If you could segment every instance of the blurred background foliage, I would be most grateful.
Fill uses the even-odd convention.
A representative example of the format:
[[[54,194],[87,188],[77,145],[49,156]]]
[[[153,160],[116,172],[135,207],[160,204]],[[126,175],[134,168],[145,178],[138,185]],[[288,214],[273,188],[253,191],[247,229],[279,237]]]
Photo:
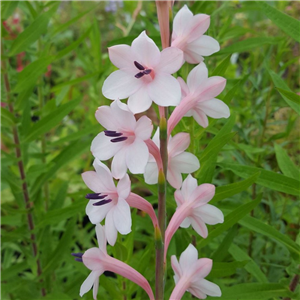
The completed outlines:
[[[85,194],[89,192],[79,176],[84,171],[91,170],[93,158],[89,150],[90,142],[102,129],[93,116],[98,106],[111,104],[101,93],[102,82],[115,68],[107,56],[107,47],[122,43],[128,44],[144,30],[160,47],[160,37],[154,1],[33,1],[2,1],[2,100],[1,104],[2,140],[2,186],[2,299],[20,300],[27,299],[79,299],[79,287],[90,272],[82,264],[74,261],[71,252],[83,252],[96,244],[94,228],[85,215]],[[211,120],[208,128],[202,129],[190,118],[186,118],[175,128],[175,132],[185,131],[191,133],[191,144],[189,148],[200,160],[201,168],[195,175],[200,183],[211,182],[217,186],[217,193],[212,202],[225,213],[225,223],[209,227],[209,236],[205,241],[191,229],[179,229],[171,242],[167,258],[174,254],[178,257],[191,241],[197,247],[200,257],[214,258],[214,268],[208,279],[219,285],[223,293],[222,299],[296,299],[299,269],[299,160],[299,21],[300,3],[295,1],[270,2],[226,1],[175,1],[174,14],[186,3],[194,13],[205,13],[211,15],[211,25],[207,34],[220,41],[221,51],[210,57],[205,58],[210,74],[224,76],[227,80],[226,88],[219,98],[226,102],[232,111],[229,120]],[[133,226],[130,235],[119,237],[115,247],[108,247],[109,253],[134,267],[147,278],[154,288],[154,250],[153,231],[150,219],[140,211],[132,210]],[[107,271],[100,279],[99,299],[147,299],[146,294],[130,282]],[[142,176],[131,176],[133,191],[143,196],[156,207],[157,199],[156,187],[144,184]],[[175,211],[174,190],[169,186],[167,200],[168,218]],[[173,273],[169,263],[167,271],[166,300],[174,286]],[[185,78],[193,66],[185,64],[177,75]],[[147,112],[157,126],[157,108]],[[186,293],[182,299],[192,299],[191,293]],[[82,299],[93,299],[91,291]]]

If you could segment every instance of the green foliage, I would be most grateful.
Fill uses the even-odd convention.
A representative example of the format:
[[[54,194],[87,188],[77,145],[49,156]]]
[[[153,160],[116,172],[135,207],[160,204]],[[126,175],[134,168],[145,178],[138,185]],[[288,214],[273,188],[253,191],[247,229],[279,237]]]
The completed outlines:
[[[115,70],[107,55],[107,47],[119,44],[130,44],[143,29],[161,46],[154,1],[142,1],[140,10],[136,1],[126,1],[115,11],[106,12],[108,2],[70,1],[1,1],[2,37],[2,105],[1,109],[2,133],[2,278],[1,299],[45,299],[50,300],[79,299],[79,288],[90,272],[83,265],[75,261],[70,253],[84,251],[97,245],[94,229],[85,214],[87,188],[81,180],[80,173],[92,169],[93,158],[89,149],[92,140],[102,129],[93,116],[97,107],[111,103],[100,94],[105,77]],[[230,107],[231,115],[228,120],[209,120],[208,128],[202,128],[191,118],[185,118],[175,127],[177,132],[190,132],[191,144],[188,150],[198,156],[201,166],[194,175],[200,184],[205,182],[216,185],[216,194],[210,203],[220,208],[225,216],[224,224],[208,226],[209,233],[207,239],[200,238],[192,228],[178,230],[170,244],[166,269],[166,300],[174,288],[173,273],[170,264],[170,255],[179,256],[192,241],[197,248],[200,256],[212,258],[215,262],[208,279],[221,287],[223,299],[273,300],[288,297],[295,300],[299,287],[292,293],[289,289],[290,280],[299,272],[299,136],[298,132],[300,108],[298,77],[299,35],[298,2],[268,2],[192,1],[187,3],[194,13],[205,13],[211,15],[211,25],[207,34],[220,41],[221,51],[205,59],[211,76],[224,76],[227,80],[225,91],[218,97]],[[119,237],[115,247],[108,247],[108,253],[132,266],[146,277],[153,289],[155,285],[155,256],[152,224],[148,216],[133,208],[132,213],[132,233]],[[118,276],[105,274],[100,277],[99,299],[146,299],[146,293],[135,284]],[[157,186],[144,184],[143,176],[130,174],[133,192],[139,193],[153,205],[157,205]],[[167,216],[169,221],[176,208],[173,189],[168,185]],[[185,79],[193,66],[185,64],[177,75]],[[175,13],[185,4],[177,0],[173,9]],[[32,217],[35,228],[28,230],[28,215]],[[38,252],[35,258],[32,253],[33,235]],[[29,202],[24,202],[25,182],[27,187]],[[19,166],[22,162],[24,179],[20,177]],[[190,293],[185,293],[182,299],[193,299]],[[92,299],[91,291],[81,299]],[[37,267],[37,259],[41,263],[42,274]],[[16,12],[20,22],[12,21]],[[46,297],[41,297],[42,288],[46,291]],[[10,87],[7,91],[6,78]],[[16,146],[16,132],[19,140]]]

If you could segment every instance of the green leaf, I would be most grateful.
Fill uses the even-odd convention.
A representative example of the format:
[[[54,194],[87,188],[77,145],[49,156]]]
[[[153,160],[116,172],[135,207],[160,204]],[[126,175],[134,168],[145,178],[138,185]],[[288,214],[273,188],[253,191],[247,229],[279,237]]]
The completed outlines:
[[[28,134],[23,141],[24,143],[32,141],[42,134],[43,134],[50,130],[57,125],[58,125],[61,120],[67,115],[80,103],[81,99],[82,98],[78,98],[78,99],[71,101],[60,106],[51,113],[33,125]]]
[[[9,54],[9,56],[13,56],[21,52],[26,50],[26,48],[36,41],[37,41],[40,36],[46,32],[49,21],[52,15],[54,14],[60,3],[61,2],[58,2],[50,9],[48,11],[41,14],[23,31],[20,33],[14,41],[11,47]]]
[[[246,177],[252,176],[258,172],[261,172],[255,182],[258,184],[268,188],[272,190],[278,191],[293,195],[299,195],[300,189],[299,190],[300,185],[299,181],[271,171],[269,171],[259,168],[232,163],[228,163],[220,162],[218,165],[225,169],[230,170],[239,176],[243,178],[248,178]]]
[[[27,66],[25,67],[23,71],[19,73],[18,77],[18,81],[17,85],[13,88],[13,92],[18,93],[25,91],[32,91],[33,86],[35,85],[38,79],[42,74],[46,72],[47,66],[53,61],[54,57],[49,57],[47,58],[43,57],[33,62]],[[20,99],[17,103],[19,104]]]
[[[254,48],[261,47],[267,44],[277,44],[279,40],[278,38],[268,37],[257,37],[253,38],[246,38],[245,40],[238,42],[234,42],[232,45],[228,46],[220,51],[213,55],[218,55],[230,53],[239,53],[251,50]]]
[[[214,278],[225,277],[230,276],[236,274],[236,269],[238,268],[242,268],[249,262],[246,260],[242,261],[237,261],[228,263],[224,262],[213,262],[213,266],[211,271],[209,274],[208,279],[210,278]]]
[[[258,1],[257,3],[261,6],[262,10],[260,11],[262,12],[281,29],[288,35],[291,37],[299,43],[300,43],[300,24],[299,20],[295,19],[288,15],[280,11],[266,3],[267,2]]]
[[[214,198],[210,201],[210,205],[224,199],[228,198],[245,190],[255,182],[260,174],[260,172],[256,173],[245,180],[231,184],[217,187],[216,190]]]
[[[268,71],[272,80],[274,84],[277,89],[282,89],[287,91],[291,91],[290,89],[282,78],[276,73],[271,70],[268,69]],[[300,106],[296,104],[296,103],[292,101],[284,95],[282,94],[283,99],[284,99],[289,106],[300,115]]]
[[[222,289],[222,299],[226,299],[231,300],[235,299],[242,300],[264,300],[269,299],[273,297],[294,297],[293,293],[285,286],[278,283],[246,283],[244,284],[240,284],[234,285],[230,287]],[[207,299],[216,299],[208,297]]]
[[[224,76],[227,69],[230,64],[231,55],[228,55],[216,68],[212,74],[211,76],[216,76],[216,75],[220,76]]]
[[[261,196],[260,194],[255,200],[251,201],[240,206],[236,209],[228,214],[225,218],[224,223],[222,224],[217,225],[216,228],[209,232],[207,239],[203,239],[198,243],[197,248],[199,249],[203,247],[216,237],[223,233],[225,231],[232,227],[235,224],[241,219],[244,217],[260,203],[262,194]]]
[[[290,252],[296,254],[298,258],[300,252],[300,246],[293,241],[288,236],[281,233],[276,229],[272,226],[266,224],[252,217],[248,216],[247,215],[244,219],[239,221],[239,224],[249,229],[274,239],[281,243],[281,244],[285,245]]]
[[[3,107],[1,107],[1,125],[4,126],[4,125],[8,127],[13,126],[16,124],[16,119],[14,115],[7,109]]]
[[[294,164],[287,154],[285,150],[277,144],[274,145],[276,156],[276,158],[281,171],[282,171],[285,176],[293,178],[297,180],[299,180],[300,176],[300,173],[298,169]]]
[[[22,273],[24,270],[28,268],[28,265],[26,261],[23,262],[19,263],[17,263],[12,265],[8,268],[6,269],[2,269],[1,275],[1,279],[2,281],[6,281],[18,277],[18,273]]]
[[[2,1],[1,4],[1,20],[5,20],[9,18],[13,13],[17,7],[19,1]]]
[[[300,105],[300,96],[297,94],[293,92],[279,88],[276,89],[280,92],[280,93],[282,96],[295,103],[298,105]]]
[[[268,280],[264,273],[261,271],[260,267],[256,264],[254,260],[248,256],[245,252],[236,245],[235,244],[231,244],[229,248],[229,252],[235,260],[239,260],[238,261],[242,260],[246,260],[249,262],[248,263],[245,267],[246,270],[256,278],[259,282],[264,283],[268,283]]]

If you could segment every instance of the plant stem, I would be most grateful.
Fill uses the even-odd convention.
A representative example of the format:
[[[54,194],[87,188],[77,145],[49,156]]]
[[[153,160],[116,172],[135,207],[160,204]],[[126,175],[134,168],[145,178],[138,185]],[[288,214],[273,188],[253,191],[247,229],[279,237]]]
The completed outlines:
[[[38,251],[35,234],[33,232],[34,228],[34,224],[33,217],[30,211],[31,207],[30,199],[26,179],[25,170],[22,158],[20,142],[17,127],[15,124],[13,127],[13,136],[15,147],[16,157],[18,161],[18,167],[20,176],[22,183],[22,191],[27,212],[27,219],[28,227],[30,231],[30,236],[32,247],[33,255],[36,259],[37,267],[37,273],[39,277],[42,273],[42,270],[40,261],[38,257]],[[5,59],[2,63],[4,82],[7,96],[7,100],[8,106],[10,113],[14,115],[13,105],[10,98],[11,90],[7,72]],[[44,288],[42,288],[41,291],[42,296],[46,296],[46,292]],[[2,51],[3,54],[3,48]]]

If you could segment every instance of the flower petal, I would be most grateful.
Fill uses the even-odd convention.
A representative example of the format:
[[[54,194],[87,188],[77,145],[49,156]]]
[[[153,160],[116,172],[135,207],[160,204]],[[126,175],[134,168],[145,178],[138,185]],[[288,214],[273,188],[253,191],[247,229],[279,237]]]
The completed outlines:
[[[175,16],[173,22],[173,38],[184,35],[185,32],[186,34],[186,32],[192,17],[193,19],[193,14],[185,4],[178,12]]]
[[[182,185],[181,191],[183,195],[185,201],[187,201],[192,193],[197,187],[198,186],[197,181],[195,178],[194,179],[190,173],[184,181]]]
[[[103,272],[99,274],[100,273],[96,271],[92,271],[89,275],[85,280],[81,286],[80,289],[80,295],[81,297],[90,290],[96,281],[97,277],[99,277]]]
[[[174,197],[178,207],[182,205],[185,201],[183,194],[181,190],[176,190],[174,194]]]
[[[186,217],[180,225],[180,227],[184,228],[188,228],[191,224],[192,220],[191,222],[191,218],[187,217],[187,219]]]
[[[219,286],[211,282],[206,280],[207,279],[202,279],[193,284],[193,288],[196,287],[204,293],[210,296],[216,297],[220,297],[221,295],[222,294],[220,289]]]
[[[209,27],[210,23],[210,16],[205,14],[199,14],[195,15],[191,18],[187,34],[188,34],[188,38],[187,43],[189,43],[198,39],[206,32]]]
[[[226,79],[222,77],[218,76],[214,76],[209,78],[201,84],[202,85],[197,88],[195,98],[198,98],[197,102],[202,102],[213,99],[223,91],[226,85]]]
[[[164,72],[170,74],[172,74],[176,72],[180,69],[184,62],[184,58],[183,53],[180,49],[173,47],[169,47],[162,50],[161,54],[160,61],[156,68],[155,67],[155,72]]]
[[[96,202],[94,200],[90,200],[92,201],[89,201],[86,207],[86,213],[89,218],[89,219],[92,224],[96,224],[101,222],[106,216],[109,211],[113,208],[114,204],[111,202],[104,205],[98,206],[96,206],[92,205]]]
[[[189,287],[188,291],[193,295],[199,299],[205,299],[207,298],[206,294],[201,291],[197,286],[196,286],[193,285]]]
[[[134,142],[126,149],[126,163],[131,173],[136,174],[143,174],[145,171],[149,155],[149,151],[147,146],[146,145],[141,139],[137,138],[136,138]]]
[[[217,119],[222,118],[227,118],[230,116],[230,112],[229,108],[223,101],[216,99],[212,99],[207,101],[201,102],[197,104],[197,108],[201,109],[204,113],[210,117]]]
[[[170,160],[170,168],[172,169],[176,168],[177,171],[181,173],[191,173],[199,169],[200,165],[198,158],[193,154],[188,152],[183,152],[174,157],[173,156]]]
[[[189,89],[187,85],[184,80],[180,77],[177,77],[177,81],[179,82],[181,89],[182,98],[186,97],[189,93]]]
[[[127,171],[126,156],[126,151],[127,147],[123,149],[122,149],[118,152],[115,155],[112,161],[112,165],[111,166],[112,170],[112,174],[114,178],[119,179],[124,177]]]
[[[126,199],[129,195],[131,191],[131,182],[129,177],[128,174],[124,174],[126,175],[121,179],[119,181],[117,185],[117,189],[119,197]]]
[[[131,47],[128,45],[124,45],[123,44],[114,46],[108,48],[109,57],[112,63],[119,69],[126,68],[134,67],[134,57],[132,53]]]
[[[170,163],[168,167],[167,176],[167,180],[170,184],[170,185],[176,189],[178,189],[181,187],[182,183],[182,176],[180,172],[176,167],[175,165]]]
[[[214,206],[209,204],[208,204],[195,208],[193,214],[200,217],[206,224],[213,225],[224,222],[224,216],[221,210]]]
[[[145,182],[148,184],[156,184],[158,181],[158,168],[156,162],[148,162],[145,169],[144,176]]]
[[[133,74],[125,72],[121,70],[117,70],[109,75],[109,77],[104,81],[102,89],[102,92],[105,97],[112,100],[119,98],[120,99],[124,99],[128,97],[134,93],[140,88],[143,83],[139,79],[135,78]]]
[[[210,201],[214,196],[215,192],[215,186],[211,184],[201,184],[196,188],[190,196],[190,200],[194,202],[195,204],[194,208],[195,207],[199,207],[197,206],[203,205]]]
[[[179,84],[177,80],[171,75],[164,73],[158,73],[157,75],[156,73],[154,80],[147,85],[149,95],[154,102],[159,105],[164,107],[169,106],[175,106],[179,104],[181,97],[181,89]]]
[[[97,296],[99,285],[99,277],[101,274],[97,277],[96,278],[93,285],[93,296],[94,300],[98,299],[97,298]]]
[[[156,66],[159,62],[160,58],[160,52],[158,48],[155,44],[152,39],[149,38],[145,32],[144,30],[132,43],[131,48],[134,52],[134,56],[136,61],[141,64],[145,67],[152,68]]]
[[[146,85],[143,84],[139,90],[138,90],[129,97],[128,101],[128,105],[131,111],[135,114],[143,112],[149,109],[152,103],[152,100],[149,95],[147,90]]]
[[[203,62],[204,60],[204,58],[197,52],[195,52],[189,49],[188,46],[188,44],[184,50],[184,59],[187,63],[192,64],[198,64]]]
[[[176,277],[178,281],[181,276],[182,276],[182,272],[181,267],[175,255],[172,255],[171,258],[171,265]],[[177,283],[176,281],[175,279],[175,283]]]
[[[115,226],[113,216],[113,209],[111,209],[108,213],[106,217],[105,224],[105,233],[108,243],[112,246],[114,246],[115,243],[117,238],[117,234],[118,232]]]
[[[112,175],[108,167],[103,163],[97,159],[95,159],[93,163],[93,167],[95,168],[97,174],[101,181],[101,182],[105,188],[102,192],[107,192],[105,191],[114,192],[116,189],[115,185],[113,181]]]
[[[201,110],[196,107],[195,108],[190,111],[192,111],[192,115],[197,123],[204,128],[206,128],[208,125],[208,119],[205,113]]]
[[[192,69],[187,78],[187,85],[191,93],[192,93],[198,89],[208,78],[208,70],[205,64],[206,63],[200,63],[199,65]]]
[[[130,207],[126,201],[120,197],[119,196],[118,202],[113,211],[113,217],[115,226],[118,231],[119,232],[124,235],[128,234],[131,230],[131,224],[132,226]]]
[[[206,35],[203,35],[198,39],[188,44],[186,48],[189,52],[196,53],[203,56],[208,56],[219,51],[220,50],[220,46],[218,42],[218,41],[211,37]]]
[[[205,224],[200,218],[192,216],[191,218],[192,220],[192,224],[191,224],[194,229],[201,237],[206,238],[208,236],[208,232],[207,228]]]
[[[141,138],[139,139],[145,140],[150,139],[153,130],[153,126],[151,118],[150,120],[147,116],[142,116],[142,117],[138,119],[137,124],[136,122],[135,133],[136,137]]]
[[[190,143],[190,135],[187,133],[182,132],[175,135],[175,136],[169,139],[168,148],[168,153],[169,157],[174,157],[180,153],[187,149]]]
[[[95,116],[98,122],[105,128],[111,130],[118,130],[119,126],[119,122],[118,122],[117,118],[114,117],[114,114],[110,106],[102,106],[100,107],[99,107],[95,114]]]
[[[99,248],[98,248],[95,247],[91,248],[86,251],[85,252],[82,257],[82,260],[85,266],[89,269],[93,271],[99,271],[103,270],[103,265],[102,261],[105,260],[106,256],[106,254],[102,252]]]
[[[100,225],[101,224],[96,224],[96,234],[99,248],[102,252],[106,254],[107,252],[106,247],[107,241],[106,239],[104,226]]]
[[[189,244],[189,245],[185,251],[181,254],[179,261],[179,263],[183,272],[185,275],[189,274],[195,263],[197,262],[198,258],[198,252],[196,248],[191,244]]]
[[[118,120],[119,124],[119,126],[118,131],[127,130],[129,131],[134,130],[136,124],[136,120],[133,114],[124,103],[123,104],[120,100],[116,100],[111,104],[111,108],[113,112],[113,117]]]

